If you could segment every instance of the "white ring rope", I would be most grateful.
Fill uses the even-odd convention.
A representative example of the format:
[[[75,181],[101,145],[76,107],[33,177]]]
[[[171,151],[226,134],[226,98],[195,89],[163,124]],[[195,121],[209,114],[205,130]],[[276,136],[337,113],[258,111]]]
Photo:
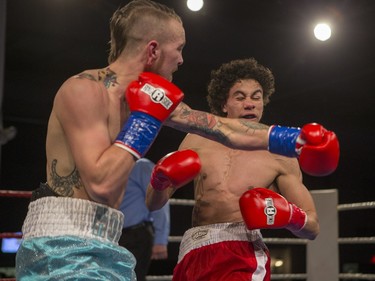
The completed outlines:
[[[375,274],[370,274],[352,273],[340,273],[339,276],[340,279],[344,279],[346,280],[348,279],[353,280],[375,280]]]
[[[375,208],[375,202],[373,201],[371,202],[364,202],[358,203],[342,204],[338,205],[338,211],[356,210],[369,209]]]
[[[274,244],[280,244],[284,245],[286,244],[291,245],[289,244],[298,245],[306,245],[308,241],[307,239],[293,238],[263,238],[263,240],[265,243]],[[182,238],[182,236],[169,236],[168,241],[171,242],[181,242]]]
[[[263,241],[267,244],[271,244],[292,245],[305,245],[307,244],[309,240],[305,239],[295,238],[263,238]],[[338,238],[338,243],[341,244],[375,244],[375,237],[349,237],[345,238]],[[169,236],[168,241],[170,242],[174,242],[178,243],[182,241],[182,236]]]
[[[338,211],[356,210],[369,209],[375,208],[375,201],[372,201],[368,202],[351,203],[345,204],[339,204],[337,207]],[[190,206],[194,206],[195,202],[194,200],[188,199],[177,199],[171,198],[169,201],[171,205]]]
[[[307,278],[307,274],[271,274],[271,279],[274,280],[288,280],[292,279],[299,280],[306,280]],[[146,277],[147,281],[168,281],[172,280],[172,275],[162,275],[158,276],[154,275],[150,275]]]
[[[308,241],[307,239],[293,238],[263,238],[264,242],[268,244],[294,245],[306,245]],[[341,244],[374,244],[375,242],[375,237],[349,237],[347,238],[338,238],[338,243]],[[16,238],[21,239],[22,237],[22,233],[5,232],[4,233],[0,233],[0,239],[5,238]],[[169,236],[168,241],[172,243],[177,243],[181,242],[182,238],[182,236]]]
[[[169,199],[169,201],[170,205],[174,205],[187,206],[194,206],[195,202],[195,200],[185,199],[176,199],[173,198]]]
[[[349,237],[345,238],[338,238],[339,245],[340,244],[375,244],[375,237]]]

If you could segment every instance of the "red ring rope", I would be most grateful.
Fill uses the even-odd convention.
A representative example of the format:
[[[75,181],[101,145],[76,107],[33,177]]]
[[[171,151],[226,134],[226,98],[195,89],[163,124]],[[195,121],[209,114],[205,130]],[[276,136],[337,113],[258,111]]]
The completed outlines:
[[[22,238],[22,234],[20,233],[4,232],[5,233],[0,233],[0,239],[5,238]]]
[[[17,197],[26,198],[30,198],[32,193],[31,191],[25,191],[7,190],[0,190],[0,197]]]

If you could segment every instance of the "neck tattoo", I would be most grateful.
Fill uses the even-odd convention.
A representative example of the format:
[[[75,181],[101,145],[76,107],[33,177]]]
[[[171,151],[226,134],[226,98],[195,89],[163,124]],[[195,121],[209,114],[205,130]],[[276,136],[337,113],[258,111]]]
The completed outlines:
[[[115,86],[119,84],[117,81],[117,74],[108,68],[107,68],[103,70],[99,70],[98,74],[99,80],[99,81],[103,81],[104,86],[108,89],[109,88],[112,86]]]

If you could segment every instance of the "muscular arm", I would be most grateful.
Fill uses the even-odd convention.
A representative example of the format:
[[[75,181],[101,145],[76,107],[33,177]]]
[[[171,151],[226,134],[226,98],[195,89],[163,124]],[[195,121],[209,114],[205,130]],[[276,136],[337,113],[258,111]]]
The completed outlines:
[[[80,178],[90,198],[96,201],[116,208],[122,197],[128,176],[134,164],[134,160],[132,156],[124,150],[112,145],[113,140],[111,134],[116,135],[121,128],[121,123],[120,112],[114,113],[118,120],[110,125],[109,104],[108,92],[95,81],[85,78],[71,78],[61,88],[55,98],[53,113],[58,124],[62,127],[67,144],[67,153],[71,153],[70,166],[75,166],[79,172]],[[58,158],[64,159],[62,154],[53,157],[57,157],[57,165],[67,165]],[[57,142],[49,144],[51,152],[61,144]]]
[[[175,191],[175,190],[176,189],[171,186],[165,190],[159,191],[155,190],[149,183],[146,194],[146,205],[150,211],[153,211],[161,209],[168,201]]]
[[[286,198],[290,202],[294,204],[304,210],[307,215],[307,220],[306,224],[304,228],[298,232],[293,233],[298,237],[310,239],[315,239],[319,232],[319,223],[317,214],[314,202],[312,197],[310,193],[302,181],[302,175],[298,165],[297,160],[293,159],[288,159],[286,172],[278,177],[276,181],[278,188],[278,192]]]
[[[165,125],[188,133],[193,133],[201,136],[221,143],[231,148],[247,150],[268,149],[268,131],[269,127],[265,125],[249,121],[245,119],[236,119],[220,117],[204,112],[192,109],[187,105],[181,102],[180,104],[165,123]]]

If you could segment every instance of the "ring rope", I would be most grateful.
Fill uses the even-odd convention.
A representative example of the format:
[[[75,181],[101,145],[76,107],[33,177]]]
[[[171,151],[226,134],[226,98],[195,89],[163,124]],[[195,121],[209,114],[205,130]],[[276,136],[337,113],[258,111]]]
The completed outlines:
[[[339,276],[340,279],[361,280],[375,280],[375,274],[371,274],[353,273],[340,273]]]
[[[169,202],[172,205],[189,206],[194,206],[195,204],[195,200],[187,199],[179,199],[171,198],[170,197]]]
[[[372,201],[370,202],[352,203],[348,204],[342,204],[338,205],[338,211],[356,210],[368,209],[375,208],[375,201]]]
[[[375,208],[375,201],[371,201],[367,202],[352,203],[346,204],[339,204],[337,207],[338,211],[356,210],[367,209]],[[195,200],[187,199],[177,199],[171,198],[169,201],[171,205],[191,206],[194,206],[195,202]]]
[[[375,280],[375,274],[371,274],[351,273],[340,273],[339,276],[340,279],[349,280],[349,279],[366,280]],[[303,280],[307,279],[307,274],[272,274],[271,277],[272,280],[283,280],[290,279],[299,280]],[[146,277],[146,281],[168,281],[172,280],[172,276],[170,275],[165,275],[155,276],[151,275]],[[11,278],[1,278],[0,280],[3,281],[14,281],[17,279]]]
[[[22,234],[20,233],[15,233],[7,232],[3,232],[5,233],[0,233],[0,239],[7,238],[22,238]]]
[[[368,280],[375,280],[375,274],[371,274],[351,273],[340,273],[339,276],[340,279],[349,280],[347,279]],[[305,280],[308,278],[307,274],[271,274],[271,280],[286,280],[290,279],[297,280]],[[172,275],[150,275],[146,277],[146,281],[168,281],[172,280]]]
[[[341,244],[375,244],[375,237],[350,237],[346,238],[338,238],[338,242]]]
[[[287,280],[291,279],[300,280],[306,280],[307,278],[307,274],[271,274],[271,279],[274,280]],[[147,281],[168,281],[172,280],[172,275],[150,275],[146,277]]]
[[[25,191],[7,190],[0,190],[0,197],[15,197],[26,198],[30,198],[32,193],[31,191]]]
[[[287,245],[285,244],[292,245],[290,244],[297,245],[305,245],[307,244],[309,240],[308,239],[294,238],[263,238],[263,241],[267,244],[276,244]],[[375,244],[375,237],[349,237],[345,238],[338,238],[338,243],[341,244]],[[182,236],[169,236],[168,241],[171,242],[181,242],[182,238]]]
[[[269,244],[296,245],[303,245],[307,244],[309,240],[305,239],[295,238],[263,238],[264,242]],[[375,244],[375,237],[350,237],[346,238],[338,238],[338,243],[341,244]],[[5,238],[16,238],[21,239],[22,237],[22,233],[16,232],[17,233],[11,232],[3,232],[5,233],[0,233],[0,239]],[[168,241],[173,243],[173,242],[177,243],[181,242],[182,238],[182,236],[169,236]]]
[[[337,207],[339,212],[340,211],[352,210],[354,209],[358,210],[362,209],[375,208],[375,201],[370,201],[368,202],[351,203],[347,204],[339,204]],[[5,190],[0,190],[0,197],[23,197],[27,198],[31,197],[32,192],[30,191]],[[169,201],[171,205],[190,206],[194,206],[195,202],[195,200],[187,199],[178,199],[171,198]]]

